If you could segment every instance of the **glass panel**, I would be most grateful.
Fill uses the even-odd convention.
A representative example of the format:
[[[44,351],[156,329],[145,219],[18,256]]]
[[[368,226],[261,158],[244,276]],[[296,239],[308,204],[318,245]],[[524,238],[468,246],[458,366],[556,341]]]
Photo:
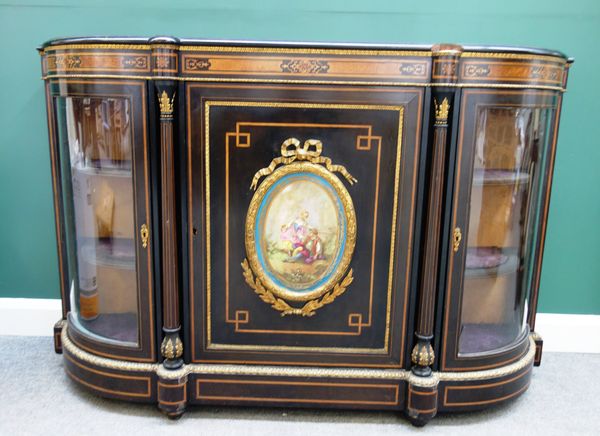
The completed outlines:
[[[77,97],[62,97],[56,99],[64,209],[66,226],[65,233],[68,256],[72,320],[79,330],[98,340],[134,346],[138,345],[138,301],[134,223],[134,202],[132,168],[132,142],[131,109],[129,100],[121,98]]]
[[[532,279],[534,250],[537,244],[543,170],[545,166],[549,121],[552,114],[551,110],[542,108],[503,108],[485,107],[478,110],[468,232],[459,345],[459,354],[480,353],[498,349],[510,345],[523,333],[526,323],[527,303]]]

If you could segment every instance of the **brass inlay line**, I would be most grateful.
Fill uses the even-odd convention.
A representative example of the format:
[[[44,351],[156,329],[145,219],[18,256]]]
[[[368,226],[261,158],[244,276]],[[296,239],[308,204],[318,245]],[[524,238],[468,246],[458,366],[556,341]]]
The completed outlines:
[[[281,402],[312,403],[355,404],[369,404],[392,405],[398,404],[399,394],[399,385],[379,384],[343,383],[309,382],[273,381],[218,379],[196,379],[196,400],[217,400],[252,401]],[[208,384],[265,385],[296,386],[327,387],[335,387],[346,388],[392,390],[394,399],[391,401],[337,399],[331,398],[325,399],[321,398],[285,397],[286,398],[272,396],[268,397],[236,396],[214,395],[201,395],[200,388],[203,383]]]
[[[204,243],[207,255],[206,260],[205,282],[206,286],[205,290],[206,300],[206,318],[200,322],[206,324],[206,339],[208,347],[211,343],[212,331],[212,314],[211,309],[212,305],[211,288],[211,277],[212,273],[211,264],[211,236],[210,183],[210,133],[209,129],[210,125],[210,114],[209,110],[210,106],[206,106],[203,120],[204,124],[204,143],[205,155],[204,160],[205,178],[204,182],[205,186],[205,197],[204,202],[205,206],[205,214],[204,218],[206,239]],[[190,184],[188,188],[190,195],[188,208],[193,212],[191,191],[193,191],[192,182],[192,174],[190,170]],[[191,153],[192,145],[190,140],[188,147],[188,158],[191,166]],[[190,295],[195,293],[194,286],[194,282],[190,280]],[[190,251],[190,260],[193,260],[194,246]],[[190,271],[194,271],[194,265],[190,263]],[[225,282],[228,283],[228,275],[226,275]],[[192,330],[195,330],[192,318]],[[193,224],[193,220],[189,220],[190,224]],[[226,163],[229,159],[226,155]],[[198,202],[202,205],[202,199]],[[228,190],[228,179],[226,182]],[[190,113],[188,108],[188,118]],[[188,106],[190,100],[188,98]],[[229,248],[227,244],[226,250]],[[199,146],[202,147],[202,142]],[[188,91],[188,97],[189,93],[189,86]],[[226,272],[228,267],[227,263]]]
[[[394,179],[394,191],[390,243],[388,274],[389,281],[388,286],[386,310],[386,325],[384,343],[387,349],[390,336],[390,327],[392,296],[392,281],[394,269],[396,233],[398,202],[400,178],[400,168],[402,151],[404,118],[404,106],[400,106],[399,111],[396,157]],[[405,279],[405,299],[403,303],[403,310],[406,314],[407,307],[407,303],[406,299],[408,295],[407,289],[408,283],[408,276],[410,269],[409,264],[411,256],[407,256],[407,271]],[[377,163],[376,195],[378,198],[379,186],[379,172],[381,145],[378,150]],[[369,325],[371,322],[372,298],[371,297],[369,309]],[[404,335],[401,333],[402,339],[401,351],[403,359],[404,350]],[[371,287],[374,280],[373,274],[374,268],[374,263],[372,258]],[[412,232],[409,239],[409,253],[412,240]],[[374,224],[373,238],[375,239],[376,235]],[[413,193],[416,186],[413,178]],[[411,204],[411,222],[413,209]],[[406,327],[404,324],[401,331],[403,332]],[[373,243],[373,254],[374,252],[375,243]],[[420,129],[417,122],[417,130]],[[403,324],[406,321],[404,317]]]
[[[78,377],[69,370],[69,368],[65,367],[67,374],[79,382],[93,389],[112,394],[147,398],[151,396],[152,388],[150,376],[135,376],[104,372],[93,368],[87,367],[76,361],[67,354],[65,354],[65,359],[66,359],[81,369],[101,376],[121,379],[141,381],[146,383],[146,393],[140,393],[128,391],[122,391],[110,389],[90,383]]]
[[[86,386],[91,389],[115,395],[120,395],[133,397],[137,397],[148,398],[150,394],[147,395],[124,391],[115,390],[104,388],[100,386],[91,383],[87,381],[83,380],[75,375],[67,368],[65,368],[65,371],[68,376],[75,381]]]
[[[438,57],[447,56],[453,56],[460,57],[460,56],[462,52],[458,49],[446,49],[438,50],[432,49],[431,54],[432,52],[432,56]]]
[[[401,369],[402,365],[398,362],[394,363],[386,363],[348,362],[339,363],[324,361],[326,362],[306,361],[304,362],[294,361],[261,360],[251,360],[218,359],[210,358],[208,359],[198,359],[194,361],[195,363],[208,364],[238,364],[245,365],[249,364],[278,366],[279,365],[288,366],[290,365],[302,367],[312,367],[318,364],[320,368],[323,367],[363,368],[392,369]],[[321,353],[326,354],[330,356],[331,353]],[[252,354],[257,354],[259,353],[249,352]],[[292,354],[298,354],[297,352]]]
[[[236,132],[227,132],[226,137],[226,174],[229,174],[228,165],[229,137],[236,137],[236,147],[250,147],[250,133],[241,133],[240,126],[251,126],[270,127],[274,126],[332,128],[367,129],[367,135],[357,135],[356,150],[371,150],[371,139],[377,140],[377,154],[376,187],[379,186],[378,179],[381,149],[381,137],[372,135],[372,125],[367,125],[312,123],[289,123],[267,122],[236,122]],[[314,331],[309,333],[314,334],[360,335],[363,327],[370,327],[373,295],[374,267],[374,253],[372,257],[370,279],[369,321],[365,323],[362,322],[362,314],[356,313],[349,314],[348,321],[348,326],[357,327],[357,331],[351,332]],[[225,297],[226,323],[235,323],[235,332],[269,333],[269,330],[250,329],[240,329],[239,324],[248,324],[248,311],[237,310],[235,319],[229,319],[229,293],[226,279],[226,293]],[[226,228],[225,242],[226,246],[226,277],[229,277],[228,248],[229,233]],[[307,332],[295,330],[279,330],[278,333],[295,334],[304,334]],[[376,206],[374,212],[373,233],[376,234]],[[239,137],[247,134],[246,143],[240,145]],[[228,200],[225,206],[226,221],[228,221]],[[228,199],[228,178],[226,178],[225,192]],[[366,139],[368,143],[366,146],[360,146],[361,141]],[[378,205],[378,189],[376,189],[375,204]],[[375,253],[375,241],[373,237],[372,252]],[[388,305],[387,315],[389,319],[390,309]],[[243,320],[237,316],[244,314]],[[383,342],[387,343],[387,336]]]
[[[550,55],[539,55],[519,53],[490,52],[489,52],[463,52],[461,55],[462,58],[493,58],[510,59],[533,60],[540,60],[556,62],[563,64],[567,64],[567,60],[561,57],[554,56]]]
[[[162,76],[134,75],[118,74],[48,74],[41,77],[41,80],[63,79],[74,78],[84,79],[86,78],[95,79],[97,78],[102,79],[106,79],[149,80],[179,80],[176,77]]]
[[[387,351],[387,347],[378,349],[370,348],[358,348],[336,347],[317,347],[295,346],[289,346],[285,345],[281,346],[273,345],[267,347],[259,345],[237,345],[210,343],[207,348],[211,350],[230,350],[234,349],[245,350],[262,350],[266,348],[270,350],[293,351],[322,350],[324,351],[346,353],[357,353],[380,354],[385,354]],[[319,332],[317,333],[332,334],[337,334],[337,332]],[[277,333],[281,333],[278,330]]]
[[[400,170],[399,172],[404,106],[384,105],[330,104],[310,103],[278,102],[228,101],[206,101],[205,106],[205,137],[206,209],[207,236],[206,247],[208,255],[206,259],[207,265],[207,348],[211,348],[215,345],[228,346],[232,349],[237,349],[241,345],[213,344],[211,334],[212,327],[211,322],[212,318],[210,306],[211,302],[210,267],[210,194],[209,189],[210,171],[209,158],[210,154],[209,147],[209,115],[211,106],[237,106],[260,107],[313,108],[357,109],[370,110],[393,110],[399,112],[398,143],[397,148],[393,218],[393,223],[391,231],[390,262],[387,295],[386,322],[386,329],[384,339],[384,349],[387,353],[389,343],[391,291],[393,279],[393,256],[395,233],[395,227]],[[349,325],[359,328],[358,332],[336,332],[304,331],[305,334],[335,334],[339,335],[360,334],[362,326],[371,326],[372,294],[372,282],[371,285],[369,311],[369,322],[365,324],[355,322],[351,324],[352,317],[348,317]],[[348,353],[380,353],[379,349],[344,348],[340,349],[335,347],[301,347],[305,351],[326,351],[339,352],[343,350]],[[274,331],[250,329],[237,329],[239,321],[235,320],[237,332],[272,333],[285,333],[281,331]],[[269,350],[273,347],[253,345],[256,349]],[[379,165],[381,147],[378,148],[378,169]],[[378,192],[378,180],[375,187]],[[228,288],[226,288],[226,297],[228,294]]]
[[[219,46],[208,46],[156,44],[65,44],[45,47],[40,53],[44,53],[62,50],[86,49],[93,50],[103,49],[116,50],[150,50],[159,48],[189,52],[225,52],[281,54],[320,54],[390,56],[415,57],[428,57],[437,56],[441,54],[458,55],[465,58],[496,58],[530,60],[544,60],[566,64],[567,60],[558,56],[520,53],[490,52],[465,52],[459,53],[452,50],[433,52],[429,50],[417,50],[353,49],[319,48],[267,47]]]
[[[340,80],[278,79],[266,79],[198,77],[154,76],[119,75],[101,74],[57,74],[41,76],[41,80],[61,79],[70,78],[88,78],[92,79],[97,78],[147,80],[170,80],[188,82],[222,82],[245,83],[267,83],[290,84],[319,84],[352,85],[387,86],[394,87],[398,86],[413,87],[437,87],[460,88],[500,88],[553,90],[561,92],[565,92],[566,88],[559,86],[527,84],[479,83],[433,83],[411,82],[379,81],[350,81]]]
[[[443,403],[444,406],[463,406],[479,405],[495,403],[508,399],[521,393],[529,387],[530,381],[515,391],[503,396],[480,401],[460,402],[452,402],[448,401],[448,395],[451,390],[458,391],[465,390],[488,389],[494,387],[506,385],[522,378],[531,372],[531,367],[529,370],[509,379],[493,383],[474,386],[473,385],[461,386],[446,386],[444,390]]]
[[[186,107],[185,118],[186,130],[185,135],[188,145],[185,151],[187,159],[187,185],[188,191],[187,195],[188,217],[189,228],[187,241],[188,245],[189,289],[189,300],[188,315],[190,319],[190,331],[191,357],[193,362],[196,358],[196,327],[194,321],[195,316],[194,312],[195,308],[194,283],[195,282],[194,261],[194,240],[197,233],[197,224],[193,221],[192,198],[192,169],[193,163],[191,158],[192,154],[191,141],[192,135],[190,102],[190,98],[192,86],[185,86],[186,99],[184,99]],[[200,214],[200,222],[202,222],[202,214]],[[200,322],[203,324],[204,320]]]
[[[498,58],[532,60],[544,60],[566,64],[567,60],[559,56],[521,53],[491,52],[483,52],[467,51],[460,53],[454,50],[445,50],[441,51],[423,50],[375,49],[366,48],[362,49],[324,48],[280,47],[217,46],[199,45],[157,44],[147,43],[143,44],[111,43],[85,43],[81,44],[64,44],[48,46],[41,50],[40,54],[61,50],[87,49],[92,50],[106,49],[111,50],[140,50],[165,49],[192,52],[224,52],[288,54],[321,54],[390,56],[425,57],[439,56],[440,54],[457,55],[467,58]]]
[[[253,47],[231,46],[182,46],[178,47],[180,51],[191,52],[216,52],[255,53],[278,54],[323,54],[346,55],[383,56],[420,57],[431,57],[431,51],[404,50],[350,49],[322,48],[313,48],[271,47]]]
[[[178,51],[180,46],[176,44],[115,44],[97,43],[95,44],[64,44],[45,47],[45,48],[39,51],[40,55],[45,55],[46,53],[61,50],[75,50],[79,49],[92,50],[106,49],[111,50],[147,50],[162,49]]]
[[[272,47],[217,46],[153,44],[117,44],[91,43],[89,44],[65,44],[49,46],[40,51],[41,54],[59,50],[68,50],[81,49],[96,50],[103,49],[116,50],[120,49],[137,50],[150,50],[160,48],[190,52],[221,52],[283,54],[324,54],[347,55],[384,56],[430,57],[432,52],[424,50],[413,50],[357,49],[316,48]]]
[[[366,135],[357,135],[356,149],[359,150],[371,151],[371,140],[376,140],[379,147],[381,140],[381,136],[373,135],[373,126],[366,124],[346,124],[324,123],[297,123],[275,122],[252,122],[238,121],[234,132],[226,132],[226,146],[229,147],[229,138],[236,138],[235,146],[239,148],[246,148],[251,146],[250,141],[251,136],[250,133],[242,132],[242,127],[277,127],[281,126],[285,127],[320,128],[355,129],[359,130],[362,129],[367,130]],[[246,137],[247,143],[240,143],[239,137]],[[367,140],[367,145],[361,145],[361,140]]]

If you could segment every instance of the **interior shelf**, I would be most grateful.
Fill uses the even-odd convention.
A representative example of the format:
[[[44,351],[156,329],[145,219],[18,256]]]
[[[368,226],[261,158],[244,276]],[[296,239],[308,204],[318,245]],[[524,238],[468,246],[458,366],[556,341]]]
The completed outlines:
[[[510,274],[516,272],[519,266],[519,258],[514,249],[507,250],[496,247],[469,247],[467,250],[465,273],[465,277],[469,278],[488,277]]]
[[[130,270],[135,270],[135,243],[134,239],[117,238],[113,239],[103,239],[97,240],[95,239],[84,242],[82,249],[82,254],[87,262],[95,265],[112,267]]]
[[[111,313],[107,314],[101,314],[96,318],[92,320],[84,320],[74,316],[71,320],[79,324],[84,328],[79,331],[83,331],[101,341],[106,341],[118,343],[122,345],[135,346],[138,342],[138,330],[137,317],[135,313]]]
[[[500,349],[512,343],[518,337],[521,332],[515,324],[464,324],[461,330],[459,354],[470,354],[491,351]]]
[[[124,166],[104,165],[99,166],[89,165],[82,165],[78,164],[73,166],[72,170],[82,174],[93,176],[105,176],[109,177],[132,178],[132,173],[131,169],[130,164]]]
[[[481,169],[475,169],[473,176],[473,186],[494,185],[502,185],[525,184],[529,182],[530,177],[528,173],[517,171]]]

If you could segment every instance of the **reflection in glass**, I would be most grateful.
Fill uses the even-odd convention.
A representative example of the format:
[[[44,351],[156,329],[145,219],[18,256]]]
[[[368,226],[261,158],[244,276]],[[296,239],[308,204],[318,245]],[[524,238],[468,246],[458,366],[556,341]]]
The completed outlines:
[[[67,226],[65,234],[68,257],[72,315],[70,319],[80,330],[98,340],[134,346],[138,344],[138,299],[136,277],[132,163],[132,140],[131,111],[129,100],[122,98],[67,97],[56,99],[65,221]]]
[[[540,176],[545,165],[545,154],[550,110],[538,108],[488,108],[480,108],[477,117],[474,160],[462,306],[459,354],[477,353],[500,349],[513,343],[524,331],[526,322],[527,302],[531,285],[533,252],[537,242],[542,180]]]

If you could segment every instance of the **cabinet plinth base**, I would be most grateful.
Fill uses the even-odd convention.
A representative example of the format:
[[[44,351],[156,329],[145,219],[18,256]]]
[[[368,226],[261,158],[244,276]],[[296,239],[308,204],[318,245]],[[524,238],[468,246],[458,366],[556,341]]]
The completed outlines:
[[[97,356],[80,348],[70,340],[67,332],[68,326],[64,326],[60,335],[64,357],[65,370],[72,380],[104,397],[138,402],[157,403],[160,410],[173,419],[183,415],[188,404],[269,406],[381,410],[403,411],[414,425],[423,426],[440,411],[464,411],[480,409],[512,399],[527,389],[536,352],[535,342],[531,337],[529,351],[519,360],[509,365],[489,370],[462,372],[433,372],[429,377],[419,377],[407,370],[397,369],[371,369],[209,364],[188,364],[176,370],[170,370],[158,363],[129,362]]]

